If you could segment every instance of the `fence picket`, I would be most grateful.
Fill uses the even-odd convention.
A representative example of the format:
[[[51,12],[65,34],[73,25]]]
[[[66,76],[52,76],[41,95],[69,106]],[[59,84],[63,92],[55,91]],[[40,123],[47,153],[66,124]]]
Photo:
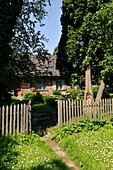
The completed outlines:
[[[5,114],[4,116],[5,112],[5,107],[3,105],[2,110],[2,135],[4,135],[4,120]]]
[[[9,106],[6,106],[6,135],[8,135],[8,112]]]
[[[69,122],[68,115],[68,100],[66,100],[66,113],[67,123],[67,127],[68,125],[68,120]]]
[[[12,104],[10,107],[10,130],[9,131],[11,135],[12,133]]]

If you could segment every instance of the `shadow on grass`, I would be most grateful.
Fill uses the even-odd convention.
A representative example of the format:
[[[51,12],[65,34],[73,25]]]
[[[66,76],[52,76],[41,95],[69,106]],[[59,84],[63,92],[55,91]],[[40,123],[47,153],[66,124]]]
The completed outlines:
[[[16,161],[17,163],[16,158],[18,154],[18,152],[16,152],[12,151],[12,147],[11,144],[16,142],[10,137],[8,136],[3,136],[1,137],[0,138],[0,169],[6,170],[4,169],[10,169],[8,165],[11,163],[9,162],[13,162],[15,165]]]
[[[71,168],[67,167],[67,165],[61,160],[54,159],[53,161],[49,162],[44,165],[39,165],[35,167],[30,167],[31,170],[37,170],[35,169],[42,170],[71,170]],[[47,165],[48,163],[48,167]],[[50,166],[50,167],[49,168],[49,166]]]

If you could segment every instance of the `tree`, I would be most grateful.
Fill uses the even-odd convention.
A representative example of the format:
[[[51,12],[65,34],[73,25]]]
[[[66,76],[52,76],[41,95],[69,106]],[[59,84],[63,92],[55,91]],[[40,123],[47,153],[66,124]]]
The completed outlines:
[[[62,33],[60,41],[58,47],[58,56],[57,65],[60,71],[63,73],[63,69],[67,68],[69,73],[74,77],[76,85],[77,84],[83,85],[84,83],[84,73],[88,65],[91,64],[92,78],[94,81],[94,83],[98,83],[101,79],[104,79],[104,81],[111,84],[113,82],[112,79],[112,68],[111,68],[113,64],[112,60],[113,56],[112,46],[113,44],[113,34],[112,30],[113,26],[113,6],[112,1],[104,0],[103,1],[97,0],[90,1],[82,0],[72,1],[74,0],[65,0],[63,1],[61,21],[62,27]],[[64,64],[64,68],[60,69],[61,65],[63,66]]]
[[[31,1],[27,0],[1,0],[0,3],[0,102],[1,104],[3,100],[7,100],[8,93],[8,90],[18,86],[21,81],[23,77],[28,78],[34,66],[30,59],[28,54],[32,52],[32,51],[40,53],[44,45],[41,41],[45,37],[41,36],[40,31],[36,32],[35,27],[42,24],[41,22],[47,14],[45,8],[48,2],[50,3],[49,0],[43,0],[39,1],[35,0]],[[32,16],[34,17],[33,21],[31,17]]]
[[[72,73],[71,74],[74,80],[75,84],[78,84],[83,85],[84,83],[84,73],[87,67],[91,66],[92,76],[94,83],[97,83],[102,79],[106,82],[110,84],[113,82],[112,79],[113,74],[112,70],[113,62],[112,63],[113,53],[112,48],[111,48],[113,44],[113,35],[112,31],[113,25],[113,6],[112,1],[108,1],[104,0],[105,1],[96,0],[92,1],[80,0],[74,1],[64,0],[63,3],[63,8],[62,6],[63,13],[61,18],[62,30],[62,35],[59,43],[58,50],[58,60],[57,65],[61,72],[63,72],[63,68],[60,69],[61,64],[63,67],[63,62],[65,59],[64,68],[66,67],[70,73],[70,70],[68,66],[70,64],[71,71]]]

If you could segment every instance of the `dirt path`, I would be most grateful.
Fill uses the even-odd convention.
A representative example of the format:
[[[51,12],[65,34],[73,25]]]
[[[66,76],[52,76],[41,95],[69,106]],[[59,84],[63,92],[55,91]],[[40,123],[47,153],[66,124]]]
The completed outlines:
[[[62,158],[66,163],[68,166],[69,167],[73,169],[74,170],[79,170],[79,168],[74,165],[74,162],[67,158],[66,153],[63,151],[61,149],[55,141],[50,141],[50,138],[51,134],[52,133],[48,132],[47,133],[43,138],[44,142],[45,140],[46,142],[51,148],[53,150],[61,157],[62,157]]]

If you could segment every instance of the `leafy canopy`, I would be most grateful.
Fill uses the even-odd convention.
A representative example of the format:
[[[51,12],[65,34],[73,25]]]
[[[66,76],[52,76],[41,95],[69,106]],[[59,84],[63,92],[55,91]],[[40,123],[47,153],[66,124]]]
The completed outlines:
[[[92,77],[96,84],[101,78],[102,78],[108,81],[108,77],[112,77],[113,68],[112,70],[113,50],[112,48],[113,44],[113,34],[112,30],[113,26],[113,5],[112,1],[102,0],[104,1],[96,0],[91,1],[81,0],[74,1],[72,0],[63,0],[61,21],[62,27],[62,34],[58,47],[58,56],[57,65],[61,72],[61,73],[65,75],[65,70],[67,70],[75,81],[73,82],[76,84],[84,82],[84,72],[89,63],[91,64],[92,72]],[[62,69],[61,67],[62,64]]]

